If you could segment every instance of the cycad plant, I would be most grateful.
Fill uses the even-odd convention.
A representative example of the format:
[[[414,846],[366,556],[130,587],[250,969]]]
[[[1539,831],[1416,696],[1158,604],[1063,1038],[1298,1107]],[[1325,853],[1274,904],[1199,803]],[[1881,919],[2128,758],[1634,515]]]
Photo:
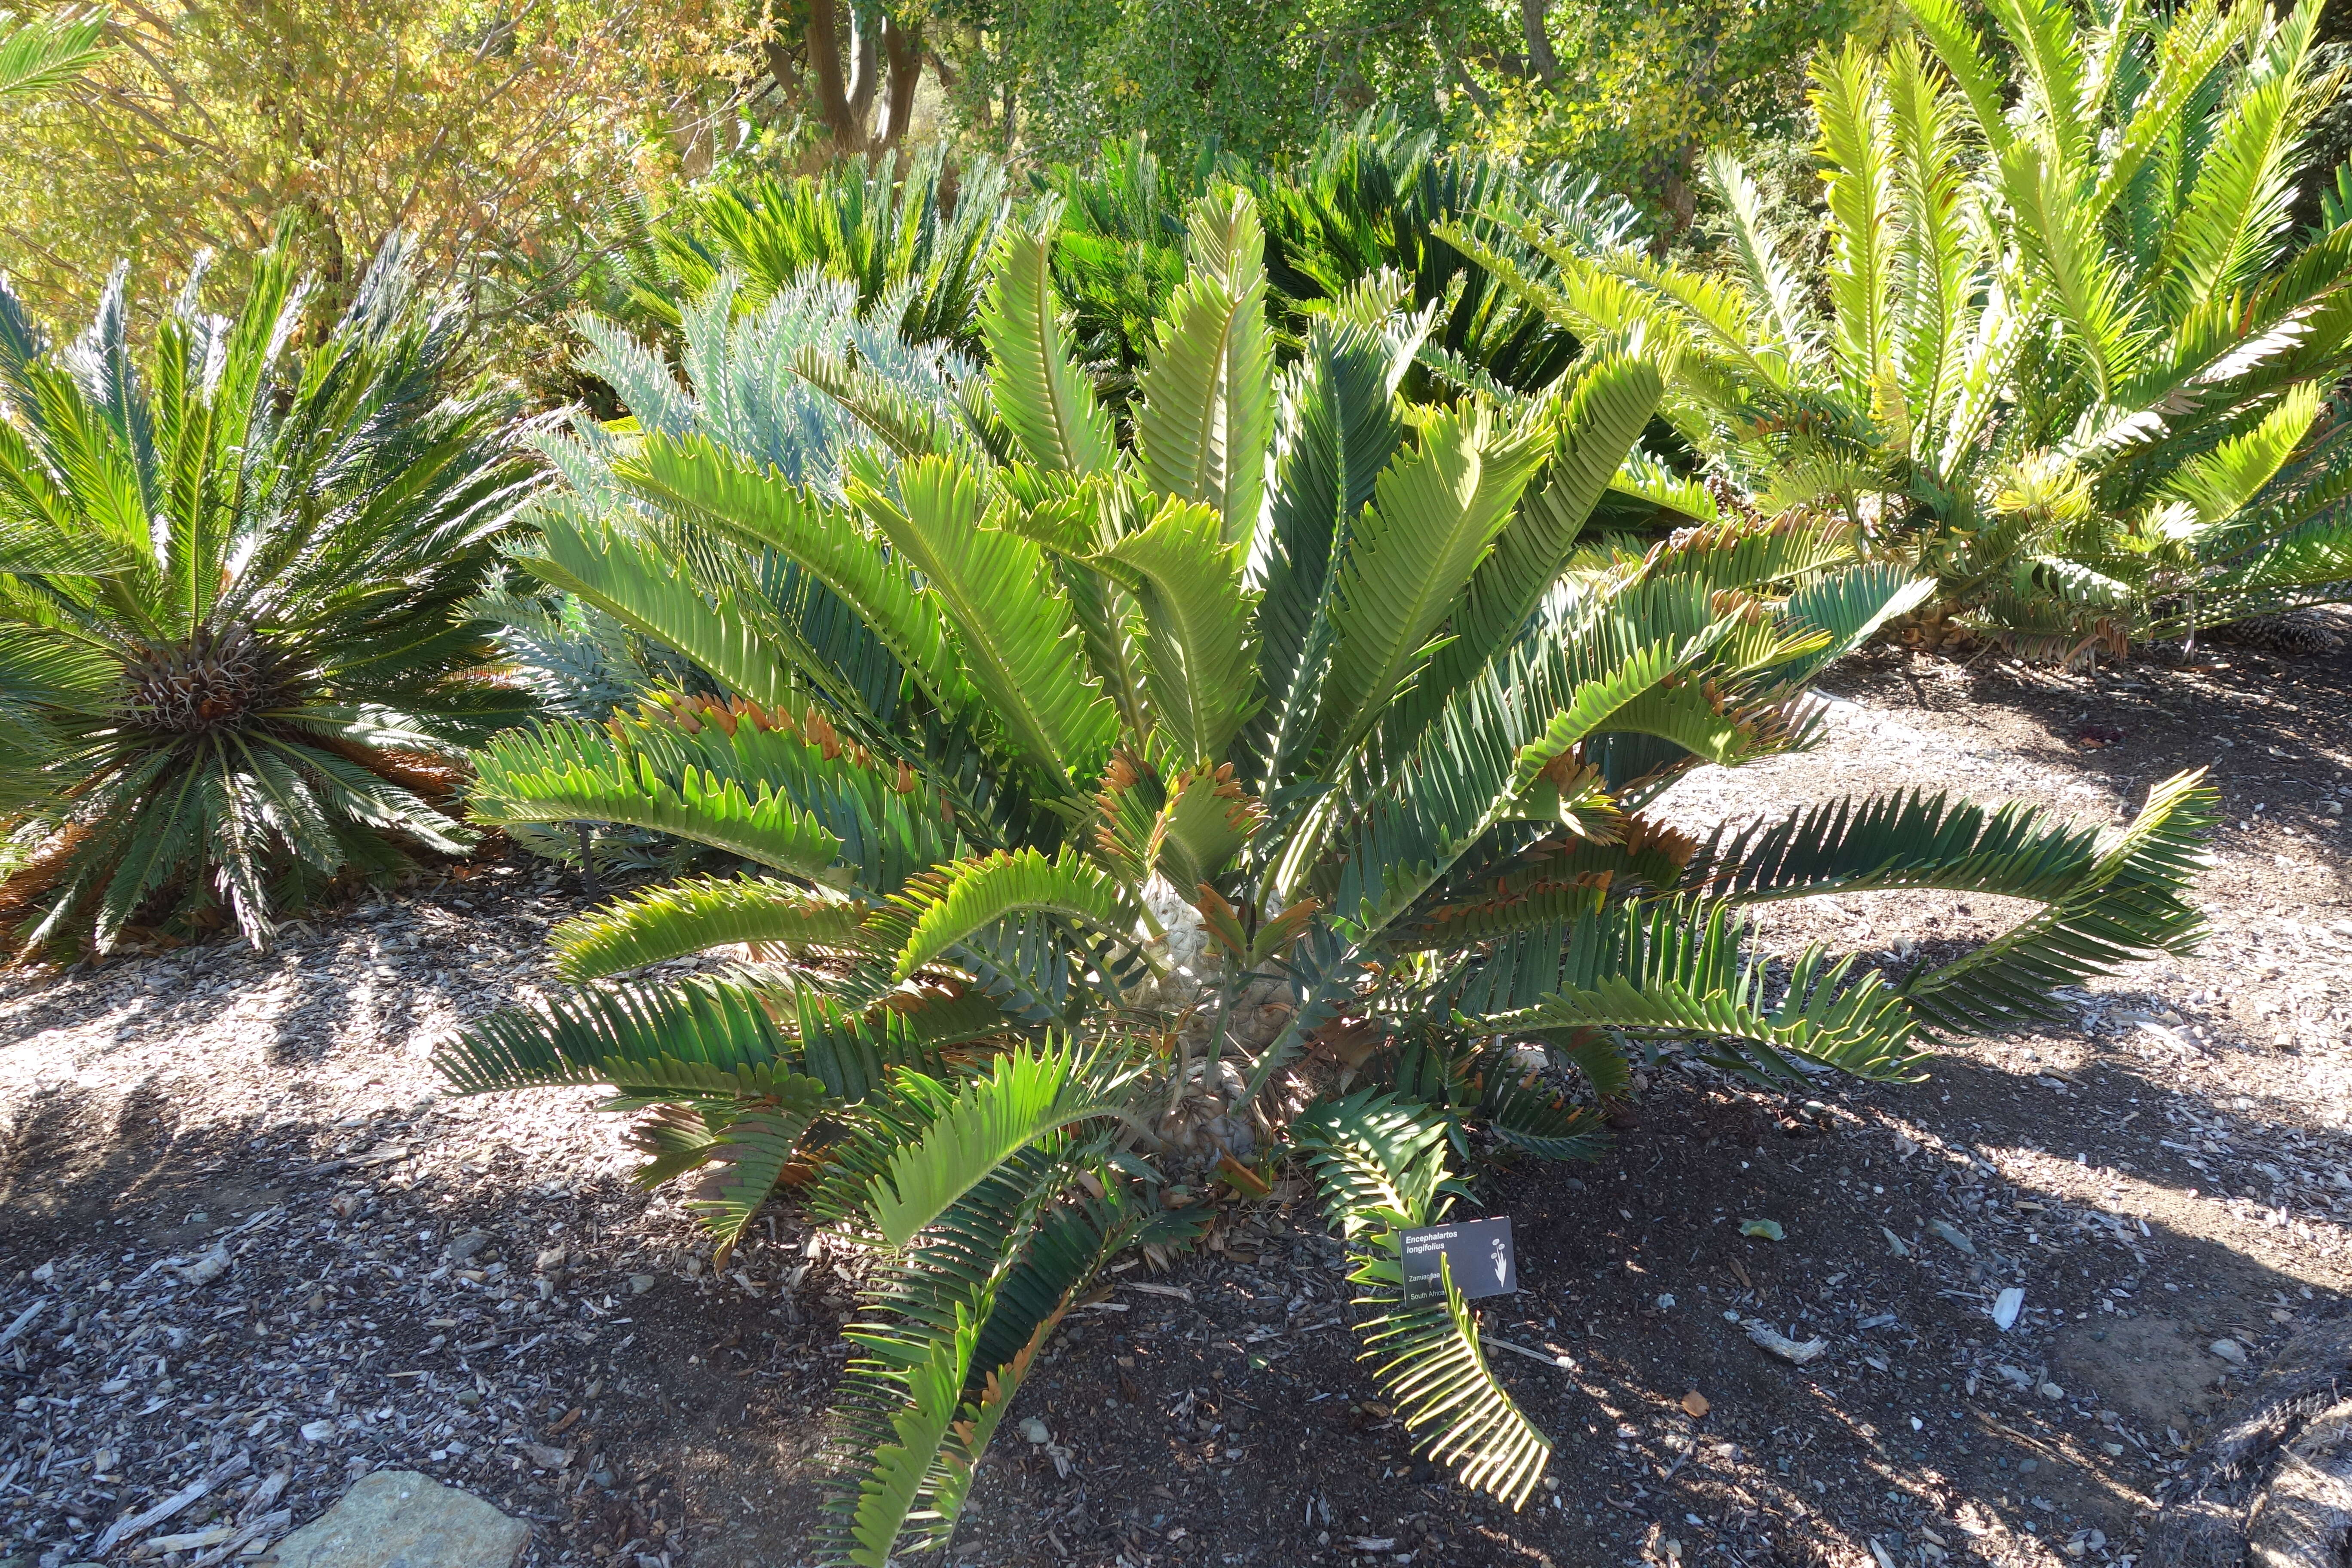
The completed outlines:
[[[585,345],[573,364],[635,412],[609,425],[575,409],[564,427],[534,432],[531,444],[568,483],[537,498],[509,558],[522,568],[469,604],[470,613],[495,627],[507,674],[546,712],[596,721],[667,683],[684,690],[716,689],[671,643],[646,636],[644,606],[618,615],[602,606],[595,582],[631,595],[673,593],[688,577],[660,562],[662,513],[613,477],[612,463],[649,431],[669,438],[710,440],[835,502],[844,498],[847,453],[880,441],[843,400],[863,397],[946,413],[959,386],[972,384],[971,363],[941,342],[908,343],[888,298],[862,311],[856,284],[811,272],[747,306],[757,287],[726,272],[677,309],[677,355],[593,314],[575,319]],[[808,622],[807,597],[828,590],[788,560],[703,555],[704,573],[730,572],[729,592],[742,613]],[[640,830],[610,826],[513,825],[508,830],[525,848],[557,858],[586,855],[614,868],[640,868],[657,840]],[[579,553],[579,541],[591,536],[649,542],[636,570],[623,574]],[[835,389],[840,399],[818,388],[795,365]],[[834,367],[855,367],[851,380],[834,379]]]
[[[2345,596],[2352,571],[2352,522],[2343,510],[2352,446],[2337,382],[2352,365],[2352,215],[2332,199],[2317,231],[2292,230],[2305,131],[2344,81],[2314,53],[2317,0],[2285,14],[2206,0],[2153,8],[2116,0],[1991,0],[1990,40],[1956,0],[1919,0],[1919,35],[1879,54],[1852,44],[1814,69],[1823,204],[1814,272],[1745,169],[1727,156],[1708,164],[1727,226],[1727,268],[1700,272],[1528,222],[1517,232],[1555,265],[1555,278],[1522,276],[1509,255],[1461,238],[1566,328],[1605,342],[1639,331],[1670,366],[1664,409],[1696,449],[1769,516],[1797,511],[1846,518],[1877,555],[1914,563],[1937,584],[1927,630],[1951,616],[2014,647],[2066,656]]]
[[[762,177],[691,194],[650,223],[631,295],[635,314],[678,328],[682,303],[702,299],[722,277],[733,277],[738,309],[755,311],[812,273],[853,284],[861,311],[887,300],[900,331],[912,342],[975,349],[978,308],[992,258],[1012,209],[1002,168],[982,156],[950,165],[943,142],[919,154],[900,172],[888,158],[842,162],[816,174],[783,179]]]
[[[1423,370],[1451,384],[1532,393],[1554,382],[1577,351],[1572,335],[1441,236],[1441,226],[1460,222],[1475,224],[1490,244],[1510,242],[1484,215],[1496,205],[1539,215],[1555,234],[1573,231],[1593,248],[1631,244],[1637,221],[1632,204],[1561,168],[1533,176],[1475,148],[1443,146],[1434,132],[1410,130],[1391,118],[1369,114],[1351,128],[1326,134],[1296,170],[1271,171],[1253,182],[1268,235],[1268,274],[1295,335],[1307,318],[1373,271],[1393,268],[1411,279],[1414,306],[1439,305],[1439,312],[1419,354]],[[1520,269],[1548,279],[1550,266],[1538,254],[1513,246]]]
[[[422,852],[459,852],[473,836],[441,807],[466,752],[525,707],[479,674],[492,652],[482,630],[457,614],[536,479],[502,396],[460,384],[457,313],[415,300],[397,245],[378,258],[348,312],[302,349],[308,292],[284,256],[266,255],[235,321],[204,311],[194,277],[142,355],[131,347],[123,273],[117,271],[88,332],[55,351],[5,286],[0,288],[0,758],[15,862],[0,891],[0,917],[20,942],[110,948],[131,924],[197,930],[226,918],[259,944],[280,912],[336,878],[386,874]]]
[[[1371,114],[1326,134],[1297,166],[1251,168],[1209,148],[1187,166],[1164,163],[1139,135],[1113,144],[1092,163],[1056,165],[1039,180],[1055,210],[1055,285],[1073,315],[1073,342],[1107,403],[1122,416],[1186,267],[1187,207],[1216,180],[1243,184],[1256,197],[1266,238],[1267,300],[1282,358],[1297,349],[1310,322],[1371,274],[1391,269],[1407,279],[1412,307],[1439,307],[1405,384],[1410,391],[1475,385],[1490,392],[1533,392],[1554,381],[1576,351],[1575,340],[1538,308],[1500,287],[1493,273],[1441,236],[1441,226],[1467,221],[1490,243],[1509,248],[1522,275],[1548,279],[1551,264],[1485,217],[1490,207],[1537,213],[1559,234],[1574,233],[1592,247],[1630,243],[1635,220],[1631,205],[1561,171],[1536,178],[1475,149],[1442,147],[1433,132],[1410,131],[1387,116]]]
[[[491,823],[612,820],[696,840],[741,868],[656,887],[568,922],[554,941],[568,994],[484,1021],[440,1058],[461,1089],[606,1083],[639,1121],[647,1183],[683,1177],[724,1249],[782,1186],[882,1261],[854,1326],[845,1451],[860,1468],[831,1549],[862,1565],[947,1540],[982,1452],[1055,1323],[1123,1247],[1178,1247],[1200,1231],[1211,1181],[1252,1193],[1291,1153],[1311,1167],[1354,1252],[1367,1356],[1422,1447],[1514,1506],[1537,1484],[1550,1447],[1489,1367],[1461,1289],[1405,1300],[1399,1237],[1463,1197],[1467,1131],[1535,1156],[1591,1156],[1606,1141],[1598,1105],[1628,1091],[1631,1060],[1676,1041],[1759,1083],[1797,1086],[1816,1071],[1909,1076],[1927,1035],[1997,1027],[2048,1010],[2050,988],[2196,932],[2182,895],[2205,798],[2190,779],[2165,784],[2131,826],[2100,834],[1919,796],[1843,805],[1698,843],[1648,810],[1682,774],[1803,746],[1814,673],[1925,591],[1895,569],[1856,562],[1853,530],[1834,521],[1719,525],[1632,555],[1574,555],[1580,529],[1659,398],[1659,371],[1632,353],[1591,352],[1526,407],[1410,405],[1394,392],[1430,322],[1393,275],[1348,291],[1277,375],[1264,321],[1260,231],[1249,197],[1217,190],[1191,212],[1188,269],[1140,377],[1131,447],[1117,441],[1052,300],[1047,242],[1016,235],[982,319],[992,358],[985,389],[934,403],[856,397],[878,446],[853,453],[838,500],[700,434],[634,437],[609,470],[647,510],[549,521],[581,595],[694,658],[723,691],[666,691],[602,726],[554,724],[503,737],[481,755],[474,811]],[[1901,886],[1964,888],[2038,900],[2043,912],[1958,964],[1901,982],[1815,951],[1780,965],[1742,951],[1741,902]],[[750,599],[741,582],[793,570],[813,584],[806,600]],[[628,978],[648,964],[710,952],[720,965],[693,978]],[[857,396],[857,366],[807,367]]]

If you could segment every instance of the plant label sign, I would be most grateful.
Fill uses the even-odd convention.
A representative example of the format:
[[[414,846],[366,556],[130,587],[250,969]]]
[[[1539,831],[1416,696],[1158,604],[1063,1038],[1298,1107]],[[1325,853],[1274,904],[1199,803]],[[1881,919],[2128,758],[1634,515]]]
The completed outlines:
[[[1464,1297],[1476,1299],[1515,1292],[1517,1288],[1511,1222],[1506,1215],[1409,1229],[1402,1233],[1402,1257],[1405,1303],[1416,1307],[1442,1299],[1441,1262]]]

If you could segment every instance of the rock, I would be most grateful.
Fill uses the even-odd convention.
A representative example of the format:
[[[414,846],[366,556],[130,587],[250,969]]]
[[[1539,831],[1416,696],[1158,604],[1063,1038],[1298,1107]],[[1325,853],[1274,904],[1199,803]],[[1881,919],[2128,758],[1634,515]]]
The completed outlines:
[[[1034,1444],[1045,1444],[1050,1440],[1050,1433],[1044,1421],[1034,1416],[1024,1419],[1020,1426],[1023,1437]]]
[[[336,1430],[335,1422],[326,1419],[320,1419],[306,1424],[299,1428],[299,1435],[309,1443],[322,1443],[332,1437]]]
[[[446,1256],[453,1262],[462,1262],[471,1258],[489,1244],[490,1238],[487,1233],[477,1230],[451,1238],[445,1247]]]
[[[193,1262],[180,1268],[179,1272],[188,1283],[195,1285],[208,1284],[228,1271],[233,1260],[226,1243],[215,1242],[212,1248]]]
[[[2213,1342],[2209,1348],[2211,1353],[2234,1365],[2244,1366],[2248,1360],[2246,1352],[2235,1341],[2225,1338]]]
[[[534,1261],[534,1268],[538,1272],[546,1273],[562,1268],[569,1258],[569,1249],[567,1245],[560,1244],[538,1252]]]
[[[1977,1250],[1971,1238],[1958,1227],[1937,1217],[1927,1222],[1927,1230],[1968,1256],[1974,1257]]]
[[[275,1551],[276,1568],[511,1568],[530,1539],[530,1525],[504,1514],[488,1503],[412,1471],[377,1471],[362,1479],[326,1514],[287,1537]]]
[[[629,1279],[629,1287],[632,1295],[641,1295],[651,1289],[657,1282],[657,1278],[654,1274],[633,1274]]]

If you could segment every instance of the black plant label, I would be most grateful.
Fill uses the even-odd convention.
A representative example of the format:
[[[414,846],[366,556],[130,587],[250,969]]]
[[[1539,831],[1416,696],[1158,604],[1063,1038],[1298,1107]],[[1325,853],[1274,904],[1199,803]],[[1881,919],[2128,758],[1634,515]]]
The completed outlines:
[[[1443,1299],[1441,1265],[1449,1272],[1455,1286],[1466,1300],[1513,1293],[1518,1289],[1510,1217],[1494,1216],[1406,1230],[1402,1234],[1402,1252],[1405,1305],[1412,1307],[1429,1306]]]

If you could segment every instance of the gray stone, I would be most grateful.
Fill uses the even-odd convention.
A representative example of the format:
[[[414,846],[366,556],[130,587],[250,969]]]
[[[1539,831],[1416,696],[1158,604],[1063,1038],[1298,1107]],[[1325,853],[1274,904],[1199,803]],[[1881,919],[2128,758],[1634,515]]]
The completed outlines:
[[[361,1479],[331,1510],[282,1541],[273,1553],[277,1568],[511,1568],[530,1538],[530,1526],[466,1493],[411,1471],[376,1471]]]

